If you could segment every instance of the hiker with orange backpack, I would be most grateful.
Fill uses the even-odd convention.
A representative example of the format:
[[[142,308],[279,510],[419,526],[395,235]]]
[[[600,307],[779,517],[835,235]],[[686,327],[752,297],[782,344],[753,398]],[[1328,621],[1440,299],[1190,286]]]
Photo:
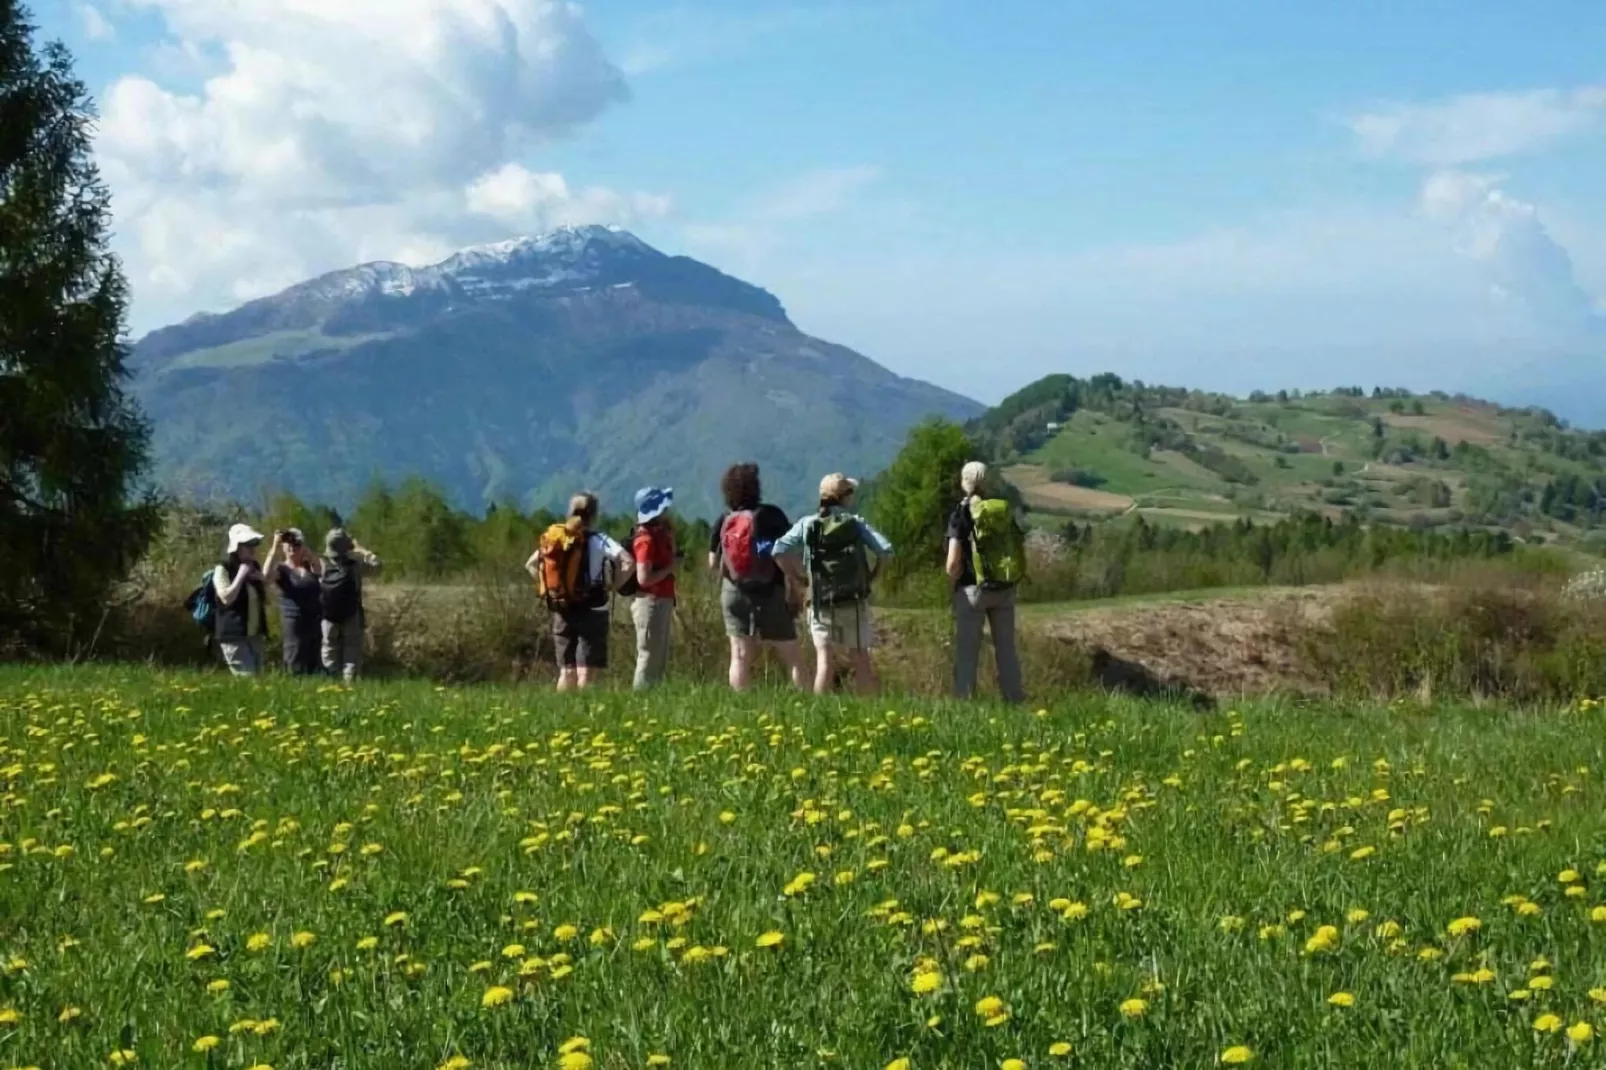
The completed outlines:
[[[595,494],[583,493],[572,497],[565,520],[546,529],[526,566],[552,615],[554,642],[559,669],[557,690],[589,689],[607,667],[611,596],[615,587],[627,585],[634,577],[634,560],[628,550],[604,533],[593,530],[599,514],[599,501]]]
[[[791,521],[780,508],[763,502],[759,465],[747,463],[730,466],[722,478],[721,489],[727,512],[714,527],[709,553],[709,567],[720,574],[722,614],[731,649],[729,679],[731,688],[740,693],[750,686],[753,667],[763,646],[773,650],[787,668],[792,687],[804,689],[804,671],[795,618],[802,602],[802,590],[774,560],[774,544],[791,529]]]

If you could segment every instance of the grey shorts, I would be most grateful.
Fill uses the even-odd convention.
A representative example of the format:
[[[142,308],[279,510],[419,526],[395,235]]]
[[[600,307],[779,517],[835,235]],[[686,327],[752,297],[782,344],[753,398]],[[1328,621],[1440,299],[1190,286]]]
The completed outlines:
[[[746,592],[726,577],[721,584],[721,608],[727,636],[734,638],[755,638],[767,642],[794,642],[798,636],[795,617],[787,601],[785,584],[778,585],[761,592]]]
[[[609,611],[586,609],[566,614],[554,614],[553,619],[554,638],[558,663],[563,668],[583,667],[598,670],[606,669],[608,665],[608,645],[610,626]]]

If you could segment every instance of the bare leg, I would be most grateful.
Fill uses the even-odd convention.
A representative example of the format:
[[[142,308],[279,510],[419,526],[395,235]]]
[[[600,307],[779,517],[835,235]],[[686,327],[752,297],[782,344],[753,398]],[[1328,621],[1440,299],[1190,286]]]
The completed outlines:
[[[587,690],[594,686],[600,678],[600,671],[584,666],[580,666],[577,671],[578,686],[580,690]]]
[[[815,685],[815,693],[821,695],[830,693],[832,689],[835,661],[833,649],[829,643],[816,644],[817,658]]]
[[[751,684],[752,667],[756,657],[758,643],[754,638],[744,637],[730,637],[730,656],[729,683],[734,692],[745,692]]]
[[[802,651],[799,642],[794,639],[767,644],[776,654],[786,667],[791,685],[795,689],[801,690],[805,689],[805,682]]]
[[[574,667],[561,667],[557,683],[557,691],[562,692],[574,690],[577,684],[576,671]]]
[[[870,652],[861,650],[853,652],[852,659],[856,690],[861,695],[876,695],[879,691],[879,681]]]

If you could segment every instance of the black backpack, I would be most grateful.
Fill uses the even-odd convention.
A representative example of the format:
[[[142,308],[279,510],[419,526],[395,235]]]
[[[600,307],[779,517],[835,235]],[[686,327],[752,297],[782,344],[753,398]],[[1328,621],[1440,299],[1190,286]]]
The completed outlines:
[[[362,605],[360,574],[360,564],[349,560],[342,561],[331,558],[325,560],[323,573],[320,579],[320,600],[322,616],[325,621],[337,624],[349,622],[361,613]]]

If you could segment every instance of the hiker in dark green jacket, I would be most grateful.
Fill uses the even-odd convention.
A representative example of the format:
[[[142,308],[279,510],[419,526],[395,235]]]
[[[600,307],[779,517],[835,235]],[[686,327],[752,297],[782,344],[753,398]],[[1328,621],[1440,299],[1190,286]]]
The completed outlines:
[[[891,556],[894,548],[887,538],[851,511],[858,482],[838,473],[821,480],[818,512],[799,521],[773,545],[773,558],[798,582],[809,586],[809,617],[811,634],[817,651],[816,694],[830,692],[839,658],[852,666],[857,691],[872,695],[880,688],[870,653],[876,641],[868,602],[872,582],[883,560]]]

